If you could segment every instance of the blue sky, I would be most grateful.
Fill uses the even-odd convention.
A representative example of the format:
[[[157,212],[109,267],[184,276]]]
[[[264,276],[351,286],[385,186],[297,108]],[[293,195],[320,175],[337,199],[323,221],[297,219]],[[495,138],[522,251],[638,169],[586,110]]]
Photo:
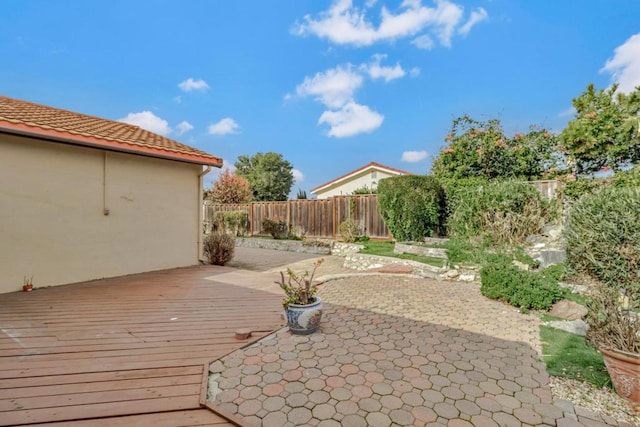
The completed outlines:
[[[601,89],[617,81],[626,92],[640,83],[640,0],[354,0],[320,1],[316,0],[238,1],[179,0],[4,0],[0,1],[0,94],[11,97],[136,124],[221,157],[231,166],[239,156],[271,151],[281,153],[295,168],[296,181],[292,193],[309,189],[373,161],[419,174],[428,173],[434,155],[442,148],[453,118],[466,113],[480,120],[499,117],[508,133],[525,132],[534,123],[560,132],[571,118],[571,101],[591,82]]]

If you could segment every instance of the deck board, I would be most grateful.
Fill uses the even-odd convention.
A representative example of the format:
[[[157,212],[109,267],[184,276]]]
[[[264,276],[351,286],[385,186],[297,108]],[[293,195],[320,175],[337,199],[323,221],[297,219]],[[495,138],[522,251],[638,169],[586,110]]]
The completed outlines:
[[[0,295],[0,425],[37,425],[87,427],[118,425],[197,426],[210,425],[229,425],[227,420],[200,406],[207,363],[248,344],[235,339],[235,329],[248,328],[255,330],[254,340],[281,326],[280,296],[245,286],[237,286],[215,282],[220,267],[200,266],[55,287]]]

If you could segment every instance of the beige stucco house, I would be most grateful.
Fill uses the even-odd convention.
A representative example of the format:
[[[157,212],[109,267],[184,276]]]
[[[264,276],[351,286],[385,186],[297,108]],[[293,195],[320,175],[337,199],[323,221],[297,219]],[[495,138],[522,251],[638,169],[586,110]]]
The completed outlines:
[[[201,254],[202,220],[201,200],[203,175],[213,167],[221,167],[222,159],[135,126],[0,96],[0,293],[21,290],[24,277],[33,277],[34,286],[48,286],[197,264]]]
[[[341,195],[351,195],[355,191],[365,187],[369,189],[376,189],[379,181],[385,178],[401,175],[410,175],[410,173],[402,170],[382,165],[376,162],[372,162],[366,165],[323,184],[311,190],[310,193],[316,195],[319,200]]]

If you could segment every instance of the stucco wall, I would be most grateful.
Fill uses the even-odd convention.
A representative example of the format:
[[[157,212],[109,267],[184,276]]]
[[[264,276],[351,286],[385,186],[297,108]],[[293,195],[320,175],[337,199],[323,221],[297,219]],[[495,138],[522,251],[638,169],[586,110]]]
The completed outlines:
[[[198,176],[202,166],[15,137],[0,135],[0,293],[20,290],[24,276],[34,276],[34,286],[48,286],[196,264],[198,260]],[[104,215],[104,208],[109,209],[109,215]]]
[[[372,176],[371,170],[356,176],[351,179],[351,180],[343,182],[339,185],[317,193],[317,199],[323,199],[341,195],[351,195],[354,191],[362,188],[366,185],[369,189],[377,187],[377,183],[382,179],[398,175],[395,175],[380,171],[376,171],[376,177]]]

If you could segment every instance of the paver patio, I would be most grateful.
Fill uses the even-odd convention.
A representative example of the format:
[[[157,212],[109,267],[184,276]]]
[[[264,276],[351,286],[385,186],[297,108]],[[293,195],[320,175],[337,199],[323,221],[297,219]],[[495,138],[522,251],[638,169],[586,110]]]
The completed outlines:
[[[540,360],[537,317],[521,315],[512,307],[482,297],[476,284],[445,283],[419,278],[382,275],[335,280],[325,284],[321,293],[326,308],[319,333],[309,336],[294,336],[284,329],[247,348],[235,352],[210,366],[210,405],[240,416],[246,425],[283,426],[406,426],[411,425],[492,426],[550,425],[555,426],[587,425],[594,426],[619,425],[614,419],[578,408],[565,401],[553,402],[544,363]]]

